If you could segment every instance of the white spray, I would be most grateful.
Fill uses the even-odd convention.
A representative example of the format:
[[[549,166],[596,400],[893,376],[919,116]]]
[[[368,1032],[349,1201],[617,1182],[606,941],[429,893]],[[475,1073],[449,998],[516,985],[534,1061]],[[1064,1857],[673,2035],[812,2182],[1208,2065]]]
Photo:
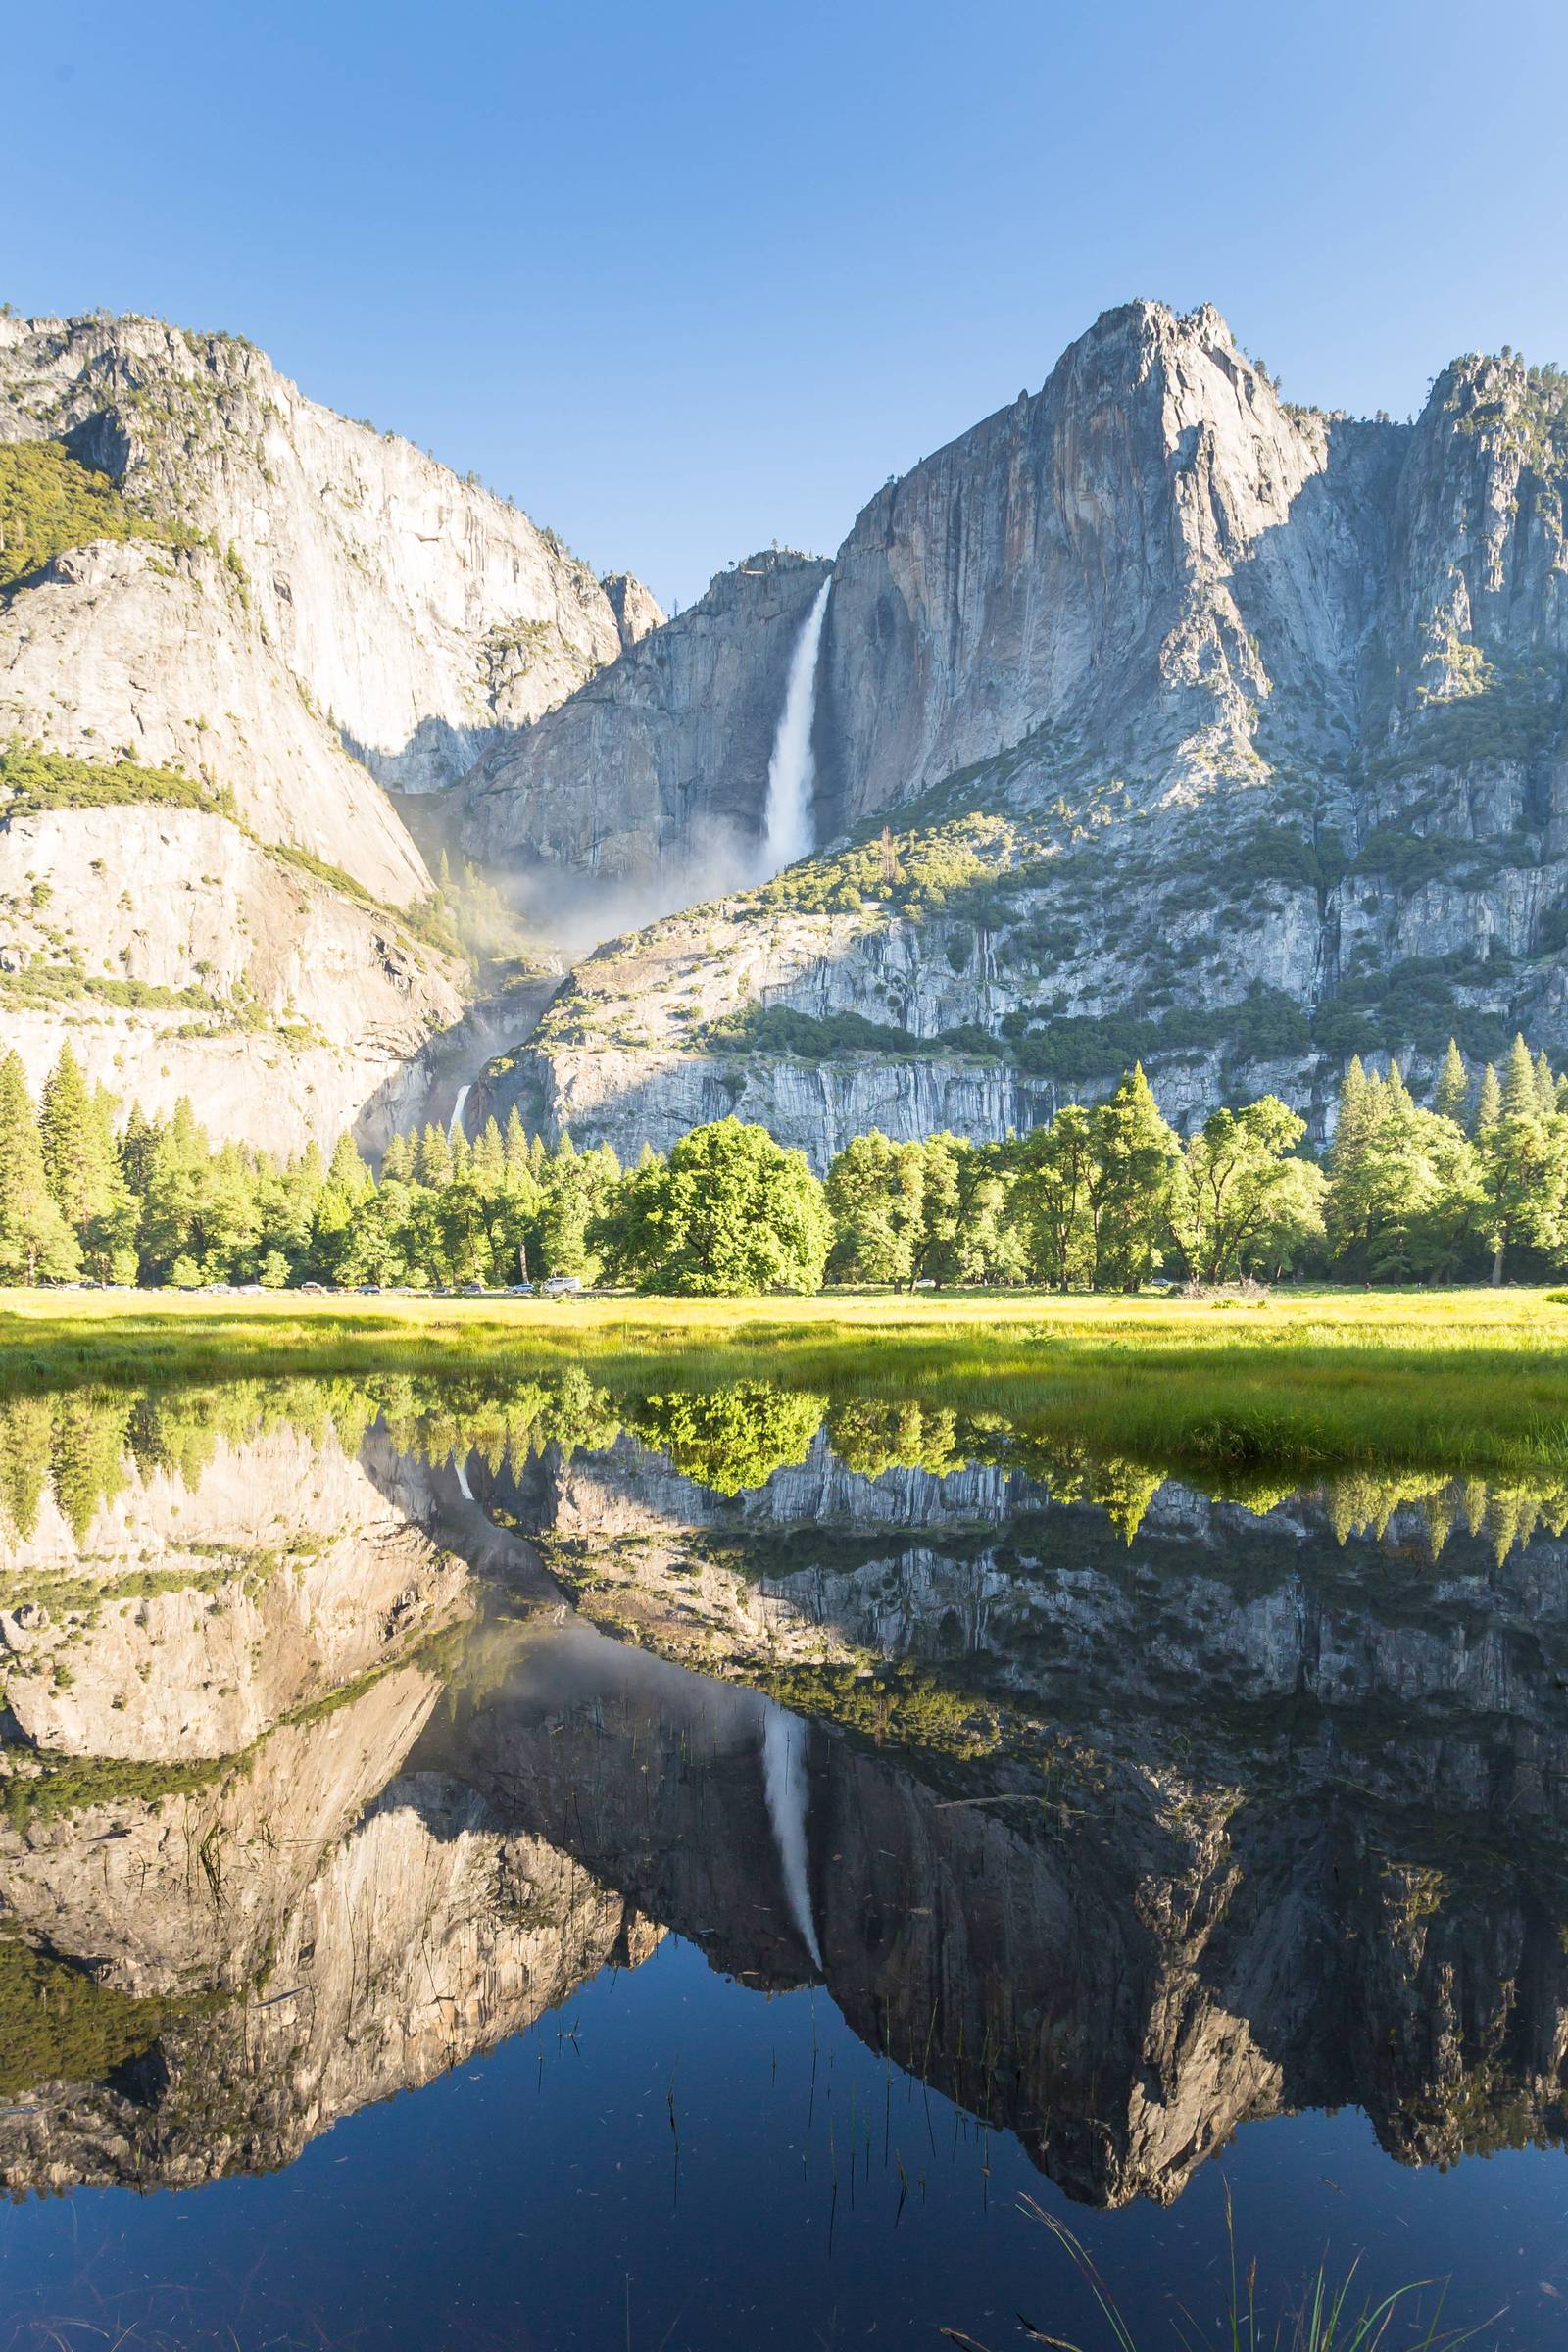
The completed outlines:
[[[762,1741],[764,1793],[778,1848],[783,1884],[791,1915],[815,1967],[822,1965],[809,1893],[807,1823],[808,1788],[806,1765],[806,1727],[802,1720],[770,1701],[765,1702]]]
[[[812,736],[817,660],[832,578],[823,581],[805,622],[791,660],[785,700],[769,763],[762,860],[764,878],[808,855],[813,846],[811,806],[814,778]]]
[[[463,1115],[466,1102],[470,1090],[470,1085],[466,1084],[459,1090],[449,1126],[448,1137],[449,1142],[455,1142],[462,1129]]]

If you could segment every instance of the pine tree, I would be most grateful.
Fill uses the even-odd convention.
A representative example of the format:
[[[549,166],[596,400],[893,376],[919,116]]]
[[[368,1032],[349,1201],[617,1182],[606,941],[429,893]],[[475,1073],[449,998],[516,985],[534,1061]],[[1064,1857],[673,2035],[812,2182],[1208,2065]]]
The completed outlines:
[[[1556,1254],[1568,1233],[1568,1120],[1542,1105],[1542,1079],[1521,1035],[1515,1037],[1500,1090],[1500,1112],[1478,1135],[1484,1227],[1494,1252],[1492,1282],[1501,1283],[1507,1251],[1518,1243]]]
[[[530,1173],[528,1139],[517,1106],[514,1104],[509,1114],[504,1137],[504,1154],[506,1171],[509,1178],[514,1179],[525,1173]]]
[[[1140,1062],[1123,1077],[1112,1096],[1089,1113],[1096,1166],[1089,1190],[1096,1241],[1095,1286],[1135,1291],[1160,1262],[1160,1245],[1168,1230],[1168,1204],[1180,1155],[1178,1139],[1160,1112]]]
[[[1508,1118],[1533,1117],[1539,1108],[1535,1067],[1522,1035],[1517,1033],[1505,1066],[1502,1081],[1502,1114]]]
[[[381,1172],[383,1182],[407,1183],[411,1175],[413,1156],[408,1137],[400,1131],[391,1138],[383,1154]]]
[[[41,1095],[39,1124],[46,1175],[52,1196],[66,1220],[77,1233],[101,1202],[107,1187],[108,1171],[103,1162],[102,1141],[85,1079],[71,1046],[67,1041]]]
[[[104,1181],[80,1234],[85,1262],[97,1277],[121,1283],[134,1283],[137,1274],[136,1240],[141,1205],[126,1178],[114,1121],[119,1100],[100,1084],[94,1090],[90,1109],[96,1137],[96,1156]]]
[[[132,1102],[121,1146],[121,1158],[125,1180],[132,1194],[139,1198],[146,1192],[157,1131],[154,1123],[147,1119],[138,1102]]]
[[[1337,1176],[1352,1163],[1376,1123],[1377,1097],[1359,1055],[1353,1055],[1341,1084],[1334,1138],[1328,1157],[1331,1169]]]
[[[1433,1099],[1433,1110],[1463,1128],[1470,1091],[1469,1075],[1455,1039],[1450,1037],[1438,1077]]]
[[[49,1190],[41,1139],[19,1054],[12,1051],[0,1062],[0,1279],[33,1284],[40,1278],[65,1279],[75,1273],[79,1264],[78,1245]]]
[[[1552,1115],[1556,1107],[1556,1083],[1546,1053],[1543,1048],[1536,1056],[1535,1071],[1537,1106],[1543,1116]]]
[[[431,1189],[440,1189],[451,1181],[453,1172],[452,1152],[446,1131],[438,1125],[428,1124],[422,1132],[415,1154],[415,1174],[417,1182]]]
[[[1478,1137],[1495,1126],[1501,1117],[1503,1104],[1502,1090],[1494,1065],[1488,1063],[1484,1070],[1478,1094],[1474,1132]]]
[[[133,1279],[137,1205],[125,1181],[113,1124],[115,1098],[101,1085],[89,1093],[83,1075],[68,1041],[42,1095],[39,1123],[46,1174],[53,1200],[79,1242],[87,1268],[99,1278]]]
[[[1382,1113],[1385,1118],[1401,1118],[1415,1106],[1398,1061],[1393,1060],[1383,1087]]]
[[[488,1188],[499,1184],[505,1170],[505,1152],[501,1131],[493,1114],[487,1121],[472,1149],[471,1168],[475,1178]]]
[[[350,1134],[346,1133],[338,1138],[328,1166],[326,1182],[353,1199],[362,1199],[374,1189],[372,1177]]]

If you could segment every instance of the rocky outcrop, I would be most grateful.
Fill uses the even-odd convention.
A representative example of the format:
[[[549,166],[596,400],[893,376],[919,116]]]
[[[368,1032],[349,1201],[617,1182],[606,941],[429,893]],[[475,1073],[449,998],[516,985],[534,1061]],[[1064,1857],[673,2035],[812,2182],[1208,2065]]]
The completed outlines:
[[[37,1096],[67,1035],[89,1079],[151,1115],[170,1112],[180,1096],[192,1096],[209,1130],[288,1153],[315,1140],[326,1149],[348,1128],[373,1149],[397,1123],[396,1108],[417,1079],[426,1046],[465,1009],[458,963],[391,911],[350,894],[218,812],[154,805],[40,810],[0,824],[0,1000],[7,1031]]]
[[[639,632],[629,651],[552,712],[485,758],[461,788],[461,839],[470,854],[557,903],[563,875],[587,889],[601,936],[616,922],[736,884],[755,871],[765,805],[768,762],[784,699],[786,673],[799,630],[829,566],[813,559],[775,550],[718,574],[698,604],[652,633]],[[621,608],[637,618],[637,603],[627,594]]]
[[[431,881],[412,841],[377,783],[333,739],[302,694],[238,575],[205,548],[173,555],[143,543],[101,543],[63,553],[0,607],[0,722],[10,735],[95,762],[128,753],[143,764],[201,778],[229,798],[238,816],[262,841],[297,847],[347,873],[376,898],[400,906],[428,894]]]
[[[124,1461],[114,1497],[100,1501],[77,1536],[51,1494],[24,1535],[11,1528],[0,1539],[0,1675],[11,1725],[29,1745],[57,1756],[89,1756],[161,1764],[236,1756],[289,1715],[397,1658],[469,1607],[466,1565],[412,1523],[330,1433],[316,1441],[286,1423],[240,1443],[220,1437],[198,1478]]]
[[[658,1936],[582,1869],[534,1838],[508,1833],[470,1788],[422,1772],[391,1782],[341,1841],[310,1845],[314,1868],[275,1926],[266,1981],[188,2023],[169,2027],[150,2055],[110,2083],[66,2087],[0,2120],[0,2176],[11,2188],[62,2189],[87,2182],[168,2187],[286,2165],[344,2113],[425,2082],[524,2029],[608,1963],[637,1964]]]
[[[1063,355],[1038,396],[1024,396],[883,489],[858,517],[836,562],[818,715],[818,768],[823,807],[842,822],[907,802],[961,770],[1019,748],[1018,791],[1047,789],[1068,738],[1107,770],[1140,775],[1152,799],[1203,790],[1228,749],[1251,741],[1262,706],[1277,692],[1327,696],[1315,731],[1323,749],[1358,708],[1357,673],[1389,558],[1391,511],[1411,438],[1409,428],[1290,409],[1208,305],[1182,318],[1150,302],[1108,312]]]

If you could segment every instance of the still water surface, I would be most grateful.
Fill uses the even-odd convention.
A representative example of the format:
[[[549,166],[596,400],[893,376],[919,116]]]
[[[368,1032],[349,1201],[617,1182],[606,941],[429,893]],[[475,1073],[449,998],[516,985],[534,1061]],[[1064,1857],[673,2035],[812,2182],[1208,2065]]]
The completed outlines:
[[[1272,2319],[1323,2258],[1377,2296],[1411,2278],[1448,2279],[1446,2317],[1525,2352],[1568,2339],[1568,1900],[1563,1807],[1568,1697],[1568,1497],[1425,1480],[1218,1499],[1143,1468],[1043,1451],[1003,1419],[734,1391],[619,1400],[571,1375],[494,1395],[423,1382],[0,1401],[0,2345],[702,2348],[1027,2342],[1018,2321],[1090,2346],[1109,2341],[1090,2292],[1034,2209],[1066,2221],[1096,2259],[1141,2346],[1170,2344],[1183,2309],[1212,2341],[1227,2294],[1226,2190]]]

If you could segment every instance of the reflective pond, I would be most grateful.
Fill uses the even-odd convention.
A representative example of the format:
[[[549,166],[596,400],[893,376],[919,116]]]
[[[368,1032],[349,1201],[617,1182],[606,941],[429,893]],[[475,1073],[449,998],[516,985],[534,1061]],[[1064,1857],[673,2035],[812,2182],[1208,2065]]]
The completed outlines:
[[[1216,2337],[1229,2306],[1227,2201],[1272,2334],[1321,2264],[1362,2298],[1446,2280],[1443,2323],[1529,2352],[1568,2337],[1568,1493],[1358,1477],[1292,1493],[1255,1476],[1228,1494],[1032,1439],[1004,1415],[738,1387],[618,1397],[576,1371],[503,1388],[405,1379],[18,1396],[0,1405],[0,2346],[630,2347],[632,2352],[1030,2341],[1019,2322],[1090,2348],[1111,2342],[1086,2263],[1092,2260],[1141,2348]],[[1420,2339],[1438,2285],[1401,2304],[1387,2352]]]

